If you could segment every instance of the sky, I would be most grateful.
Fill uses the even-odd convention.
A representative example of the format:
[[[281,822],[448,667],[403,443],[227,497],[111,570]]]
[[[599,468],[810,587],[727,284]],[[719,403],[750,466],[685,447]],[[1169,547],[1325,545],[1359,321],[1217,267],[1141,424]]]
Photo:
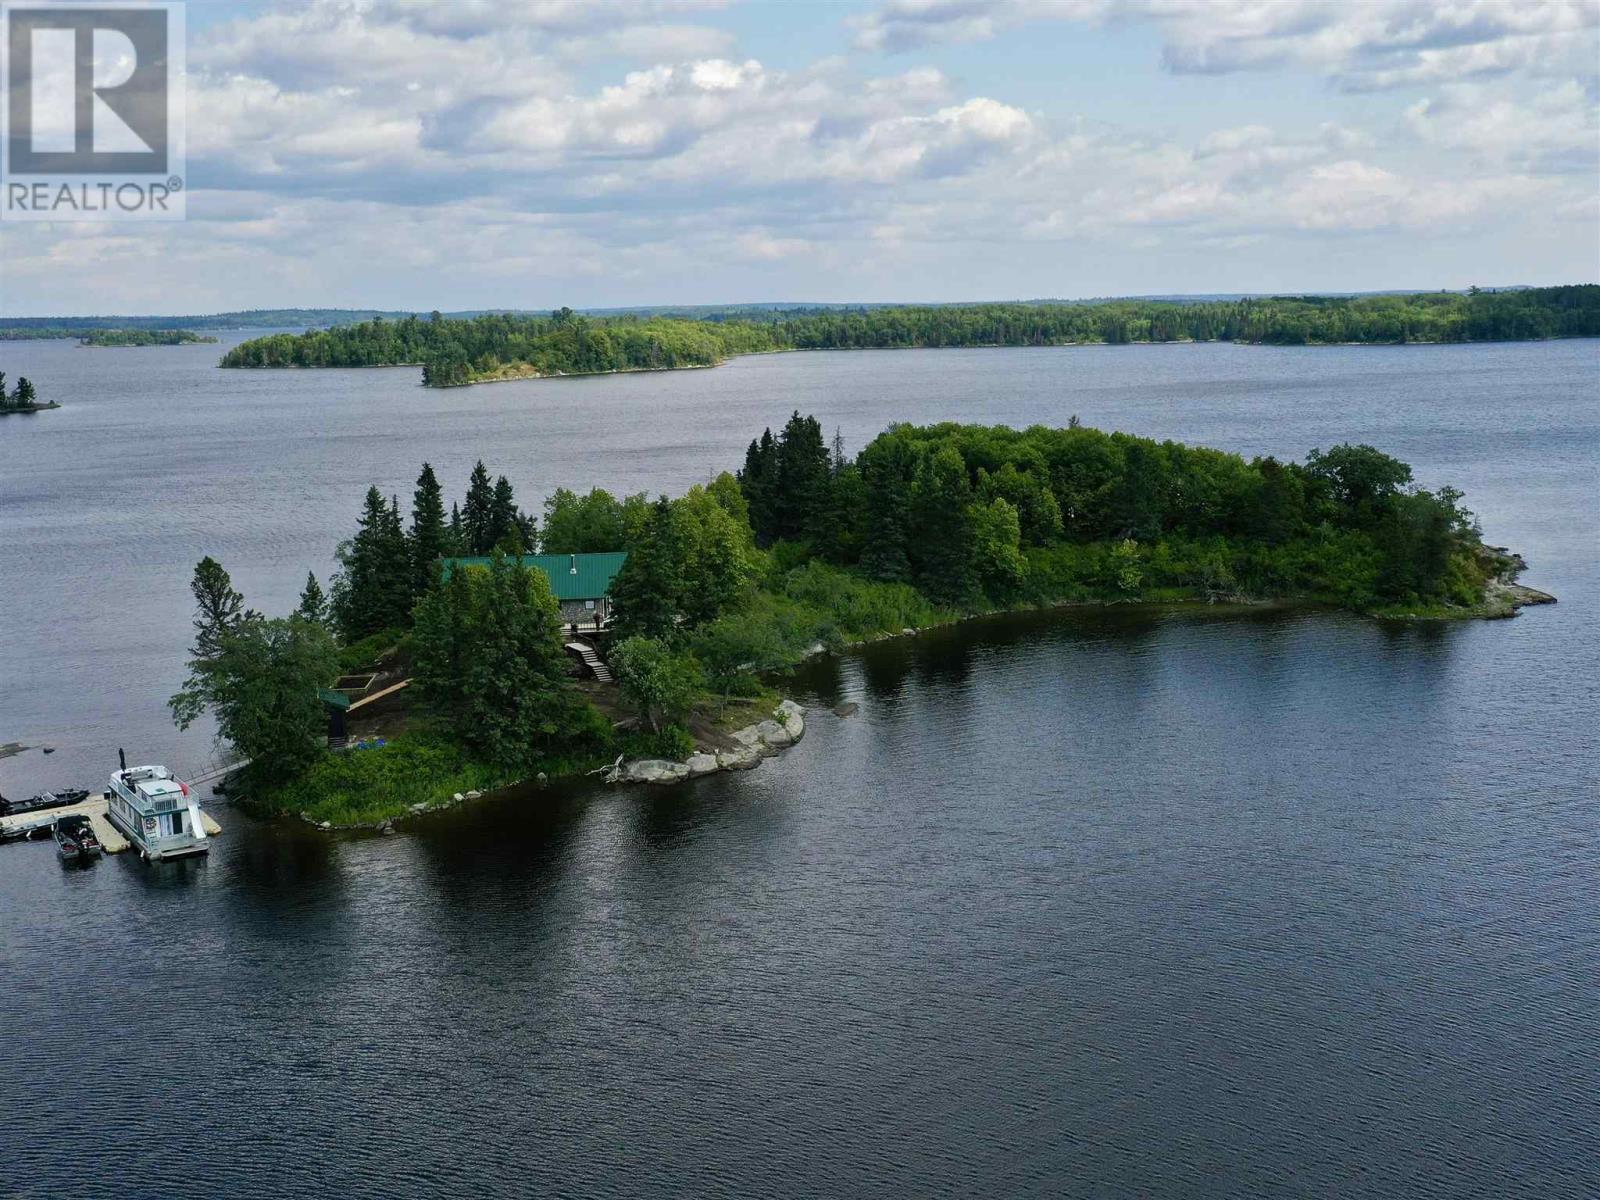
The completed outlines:
[[[1600,278],[1600,0],[865,0],[855,3],[744,0],[283,0],[263,4],[198,0],[187,5],[188,220],[181,223],[0,223],[0,314],[183,313],[293,306],[458,310],[759,302],[931,301],[1232,292],[1344,291],[1593,282]]]

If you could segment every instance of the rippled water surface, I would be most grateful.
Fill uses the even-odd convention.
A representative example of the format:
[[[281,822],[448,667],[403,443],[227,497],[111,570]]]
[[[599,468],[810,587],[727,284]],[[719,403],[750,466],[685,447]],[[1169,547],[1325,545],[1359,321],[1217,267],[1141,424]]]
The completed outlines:
[[[813,710],[802,746],[755,772],[662,791],[554,789],[431,818],[399,837],[334,840],[216,810],[227,830],[208,861],[150,869],[123,858],[64,872],[47,842],[0,847],[0,1196],[573,1194],[577,1195],[1590,1196],[1600,1193],[1600,635],[1596,629],[1600,343],[1278,351],[1214,346],[786,355],[742,360],[717,370],[422,392],[412,372],[219,373],[215,346],[113,352],[0,343],[0,365],[69,407],[0,423],[0,739],[59,746],[0,762],[6,794],[103,777],[123,744],[139,759],[202,762],[207,739],[170,730],[161,705],[181,675],[192,561],[216,553],[258,607],[279,611],[346,532],[369,479],[403,493],[427,456],[456,491],[479,454],[532,497],[555,486],[678,489],[736,461],[750,433],[800,407],[859,444],[892,419],[1087,423],[1263,454],[1367,439],[1412,461],[1424,483],[1461,485],[1492,539],[1521,549],[1560,604],[1496,624],[1402,627],[1307,611],[1081,611],[979,623],[812,664],[796,685]]]

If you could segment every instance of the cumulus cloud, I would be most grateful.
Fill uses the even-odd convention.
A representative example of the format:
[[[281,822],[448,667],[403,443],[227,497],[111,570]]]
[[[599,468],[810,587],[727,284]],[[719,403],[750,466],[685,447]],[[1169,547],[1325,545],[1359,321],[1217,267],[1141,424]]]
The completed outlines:
[[[1466,151],[1480,161],[1543,173],[1586,172],[1592,176],[1600,164],[1600,102],[1574,80],[1543,90],[1525,101],[1478,85],[1451,85],[1407,108],[1405,116],[1407,126],[1422,142],[1445,149]]]
[[[1406,95],[1332,99],[1337,121],[1272,113],[1184,135],[1019,105],[1002,76],[974,86],[926,61],[886,62],[875,54],[776,64],[742,53],[711,3],[509,0],[423,5],[396,0],[308,0],[211,26],[190,45],[190,222],[166,229],[0,228],[9,295],[47,296],[95,277],[95,263],[150,267],[121,273],[133,293],[157,268],[199,308],[247,278],[259,289],[252,302],[441,304],[440,281],[460,280],[459,305],[573,300],[586,280],[607,288],[603,300],[687,300],[704,279],[724,280],[713,300],[747,295],[764,281],[826,277],[826,294],[909,296],[917,270],[955,269],[928,286],[980,293],[988,268],[1000,282],[1090,255],[1145,264],[1206,252],[1224,269],[1245,255],[1273,270],[1308,245],[1391,236],[1396,250],[1531,220],[1593,231],[1597,90],[1578,79],[1546,78],[1528,47],[1568,46],[1585,35],[1584,12],[1569,4],[1449,4],[1140,0],[898,0],[858,21],[857,39],[883,50],[1000,35],[1033,19],[1156,21],[1171,69],[1203,73],[1305,63],[1351,87],[1408,87]]]
[[[1556,76],[1593,70],[1600,9],[1589,0],[1452,0],[1362,0],[1358,4],[1339,0],[893,0],[869,14],[850,19],[858,48],[899,53],[933,44],[991,39],[1004,30],[1037,21],[1069,21],[1095,25],[1118,21],[1152,21],[1163,35],[1163,63],[1178,73],[1222,73],[1299,64],[1333,76],[1346,88],[1361,90],[1521,72]]]

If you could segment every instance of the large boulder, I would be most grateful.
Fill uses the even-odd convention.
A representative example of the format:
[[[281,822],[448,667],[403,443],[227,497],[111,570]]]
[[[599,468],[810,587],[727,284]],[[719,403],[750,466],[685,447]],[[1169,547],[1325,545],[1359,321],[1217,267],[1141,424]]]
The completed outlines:
[[[619,782],[665,784],[681,781],[689,776],[689,768],[686,764],[660,760],[640,760],[626,763],[621,770]]]
[[[730,735],[734,740],[744,747],[759,750],[763,744],[763,740],[761,736],[759,726],[751,725],[735,731]]]
[[[697,753],[690,756],[685,764],[691,777],[697,777],[709,774],[718,770],[718,760],[715,755],[706,753]]]
[[[762,751],[758,746],[742,745],[736,749],[723,750],[718,752],[716,759],[719,768],[725,770],[746,770],[755,767],[763,757]]]
[[[760,723],[756,727],[757,734],[764,745],[774,750],[784,748],[793,744],[795,739],[784,724],[780,724],[777,720],[769,719]]]
[[[803,737],[805,729],[803,708],[792,700],[785,699],[778,706],[773,715],[775,720],[781,723],[792,742],[796,742]]]

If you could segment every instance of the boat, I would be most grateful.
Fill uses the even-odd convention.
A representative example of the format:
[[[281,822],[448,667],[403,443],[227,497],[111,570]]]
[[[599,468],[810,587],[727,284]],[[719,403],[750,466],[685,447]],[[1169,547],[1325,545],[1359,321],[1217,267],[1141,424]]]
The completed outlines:
[[[58,793],[46,791],[24,800],[14,801],[6,801],[0,808],[0,816],[12,816],[82,803],[90,795],[86,789],[69,789]]]
[[[124,765],[111,775],[107,814],[112,825],[127,837],[148,862],[208,854],[209,844],[197,800],[189,787],[164,766],[154,765],[129,768]]]
[[[102,847],[87,816],[80,814],[70,814],[58,818],[53,824],[52,829],[62,863],[91,861],[102,853]]]

